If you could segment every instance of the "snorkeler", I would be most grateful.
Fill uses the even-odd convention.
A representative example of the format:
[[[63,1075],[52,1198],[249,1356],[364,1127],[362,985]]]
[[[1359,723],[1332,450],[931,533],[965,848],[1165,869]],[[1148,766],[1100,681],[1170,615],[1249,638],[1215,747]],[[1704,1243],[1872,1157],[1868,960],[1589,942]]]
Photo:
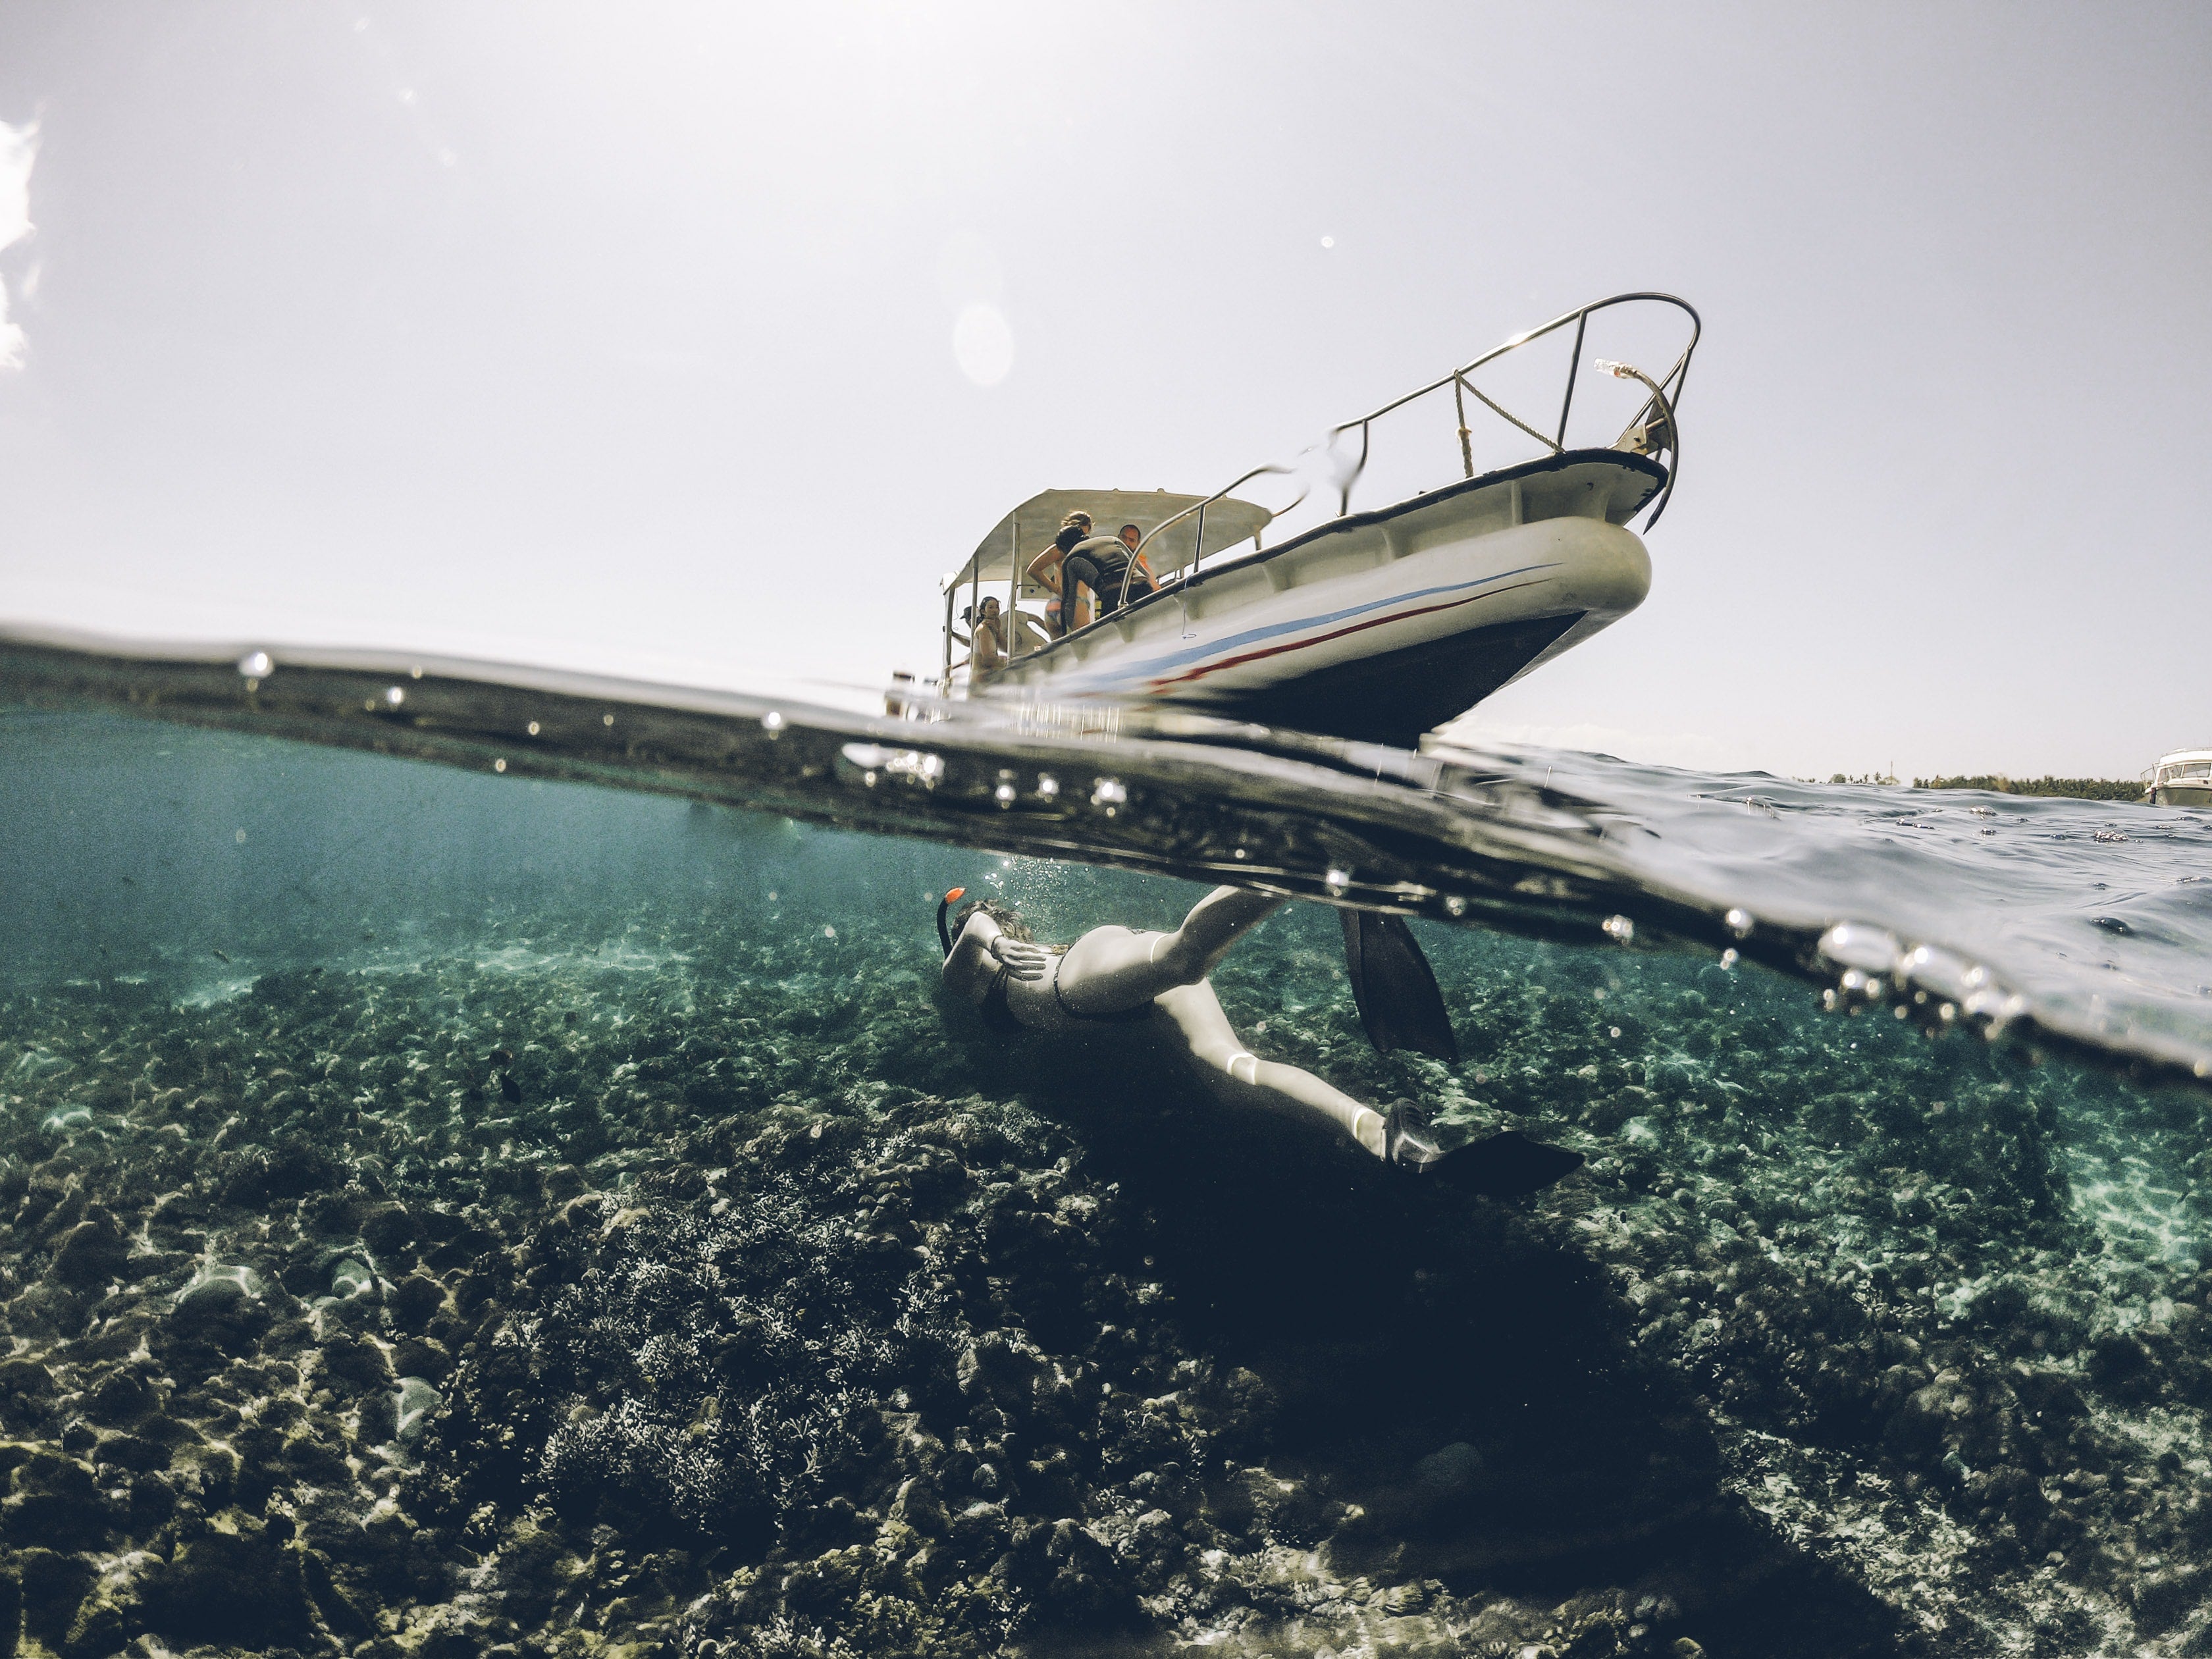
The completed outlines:
[[[1091,929],[1063,950],[1037,945],[1015,910],[988,900],[972,899],[946,918],[965,890],[954,888],[939,902],[937,918],[947,989],[976,1006],[987,1026],[997,1032],[1063,1034],[1144,1025],[1176,1042],[1209,1082],[1232,1097],[1252,1098],[1333,1126],[1372,1155],[1395,1167],[1449,1176],[1475,1192],[1500,1196],[1531,1193],[1581,1166],[1582,1155],[1508,1131],[1455,1149],[1439,1146],[1428,1134],[1425,1116],[1408,1101],[1379,1112],[1301,1068],[1260,1059],[1239,1042],[1207,977],[1229,949],[1285,900],[1224,886],[1202,898],[1173,933],[1146,932],[1111,925]]]

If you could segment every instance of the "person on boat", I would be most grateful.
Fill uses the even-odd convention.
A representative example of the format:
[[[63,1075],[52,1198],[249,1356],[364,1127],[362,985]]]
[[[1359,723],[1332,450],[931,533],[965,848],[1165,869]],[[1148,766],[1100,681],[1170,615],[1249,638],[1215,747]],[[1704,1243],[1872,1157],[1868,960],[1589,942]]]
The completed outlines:
[[[1135,568],[1128,586],[1128,596],[1132,600],[1157,591],[1158,586],[1147,561],[1139,551],[1143,538],[1141,527],[1134,524],[1124,524],[1117,533]]]
[[[994,597],[985,597],[977,608],[971,626],[970,651],[970,686],[979,688],[1003,667],[1008,656],[1002,629],[1000,601]]]
[[[1079,594],[1070,594],[1064,579],[1064,562],[1074,548],[1091,535],[1092,520],[1090,515],[1079,510],[1068,513],[1053,542],[1032,560],[1025,574],[1052,593],[1045,611],[1048,631],[1055,639],[1088,623],[1088,609]]]
[[[1087,587],[1094,597],[1095,614],[1103,617],[1113,614],[1127,599],[1133,599],[1152,591],[1149,573],[1143,571],[1124,538],[1090,538],[1086,529],[1086,539],[1063,556],[1057,574],[1063,598],[1080,586]]]
[[[954,888],[939,902],[938,919],[945,990],[978,1010],[987,1028],[1002,1035],[1138,1032],[1140,1027],[1165,1039],[1186,1055],[1212,1086],[1225,1095],[1259,1102],[1339,1131],[1370,1155],[1397,1168],[1450,1175],[1473,1190],[1502,1196],[1534,1191],[1579,1167],[1583,1155],[1529,1139],[1513,1130],[1449,1150],[1432,1139],[1419,1109],[1406,1100],[1378,1111],[1299,1067],[1261,1059],[1243,1047],[1207,978],[1225,952],[1286,900],[1224,885],[1206,895],[1171,933],[1107,925],[1092,929],[1063,949],[1038,945],[1016,910],[986,899],[969,900],[947,919],[965,889]]]

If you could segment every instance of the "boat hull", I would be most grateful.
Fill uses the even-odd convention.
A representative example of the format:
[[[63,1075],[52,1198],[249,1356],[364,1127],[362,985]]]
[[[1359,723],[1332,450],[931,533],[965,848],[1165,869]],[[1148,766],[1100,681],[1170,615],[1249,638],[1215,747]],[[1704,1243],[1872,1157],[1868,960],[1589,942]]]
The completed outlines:
[[[1619,523],[1649,495],[1652,473],[1630,458],[1602,456],[1524,480],[1508,479],[1325,527],[1285,547],[1208,572],[1181,590],[1170,588],[1008,667],[991,692],[1033,701],[1097,698],[1165,700],[1241,719],[1364,740],[1407,744],[1635,609],[1650,590],[1650,562],[1641,540]]]
[[[2169,781],[2159,784],[2151,793],[2151,803],[2157,805],[2200,807],[2212,806],[2212,782],[2197,781],[2183,783]]]

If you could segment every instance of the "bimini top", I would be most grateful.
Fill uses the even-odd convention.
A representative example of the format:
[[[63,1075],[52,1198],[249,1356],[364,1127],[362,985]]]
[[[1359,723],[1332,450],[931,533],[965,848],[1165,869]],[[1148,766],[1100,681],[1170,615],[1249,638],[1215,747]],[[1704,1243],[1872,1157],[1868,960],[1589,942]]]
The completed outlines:
[[[988,591],[995,583],[1001,594],[1011,574],[1028,565],[1053,540],[1067,513],[1079,510],[1091,514],[1094,535],[1112,537],[1124,524],[1136,524],[1146,536],[1164,521],[1207,499],[1202,496],[1158,491],[1056,489],[1042,491],[1012,509],[983,538],[971,558],[944,581],[946,588],[979,582]],[[1241,500],[1225,497],[1205,507],[1203,550],[1197,548],[1197,515],[1146,549],[1145,560],[1158,578],[1189,565],[1197,551],[1209,556],[1253,538],[1273,517],[1269,510]],[[1025,599],[1047,598],[1047,591],[1023,576],[1018,594]]]

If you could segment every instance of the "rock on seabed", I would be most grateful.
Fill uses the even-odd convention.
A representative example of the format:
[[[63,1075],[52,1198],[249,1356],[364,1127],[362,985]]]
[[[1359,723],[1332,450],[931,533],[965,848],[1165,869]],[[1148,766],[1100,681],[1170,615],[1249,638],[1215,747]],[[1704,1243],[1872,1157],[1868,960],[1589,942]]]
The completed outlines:
[[[0,1650],[93,1659],[111,1654],[867,1656],[1141,1652],[1654,1655],[2212,1652],[2212,1280],[2193,1256],[2201,1106],[1810,1012],[1802,992],[1696,963],[1456,939],[1436,952],[1472,1060],[1455,1070],[1364,1048],[1326,932],[1288,917],[1219,976],[1232,1015],[1267,1048],[1373,1097],[1419,1094],[1466,1132],[1510,1121],[1589,1151],[1589,1172],[1517,1209],[1406,1183],[1339,1145],[1206,1100],[1170,1065],[984,1045],[930,1007],[933,946],[889,931],[735,945],[675,921],[632,942],[622,974],[556,951],[527,972],[464,959],[264,976],[236,1000],[195,1008],[81,988],[0,1005]]]

